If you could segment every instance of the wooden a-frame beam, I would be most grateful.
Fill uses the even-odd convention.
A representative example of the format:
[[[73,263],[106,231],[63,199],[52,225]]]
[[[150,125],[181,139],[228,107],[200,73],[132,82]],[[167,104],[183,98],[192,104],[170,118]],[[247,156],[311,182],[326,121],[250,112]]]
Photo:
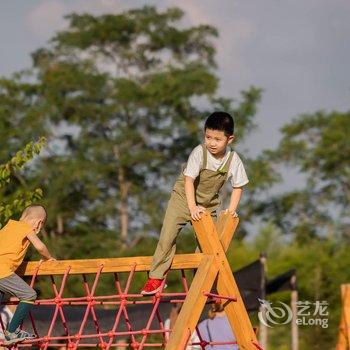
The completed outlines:
[[[213,259],[211,266],[206,265],[198,269],[190,288],[188,295],[179,315],[165,350],[176,350],[183,349],[190,335],[194,330],[198,322],[204,306],[206,299],[205,293],[210,292],[217,276],[217,290],[220,295],[235,298],[237,301],[229,301],[225,303],[225,310],[236,338],[241,350],[251,350],[261,349],[257,340],[247,312],[235,281],[225,253],[229,246],[238,223],[238,218],[234,218],[228,213],[220,215],[216,227],[209,213],[203,214],[201,220],[192,222],[197,238],[201,250],[204,255]]]

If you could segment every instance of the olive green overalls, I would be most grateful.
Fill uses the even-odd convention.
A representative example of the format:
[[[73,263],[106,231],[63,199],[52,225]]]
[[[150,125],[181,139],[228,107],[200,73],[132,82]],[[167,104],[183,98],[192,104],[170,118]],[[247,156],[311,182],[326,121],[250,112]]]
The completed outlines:
[[[176,181],[171,194],[166,211],[159,240],[153,259],[149,276],[151,278],[162,279],[170,267],[176,251],[176,239],[179,232],[191,219],[190,212],[187,203],[184,182],[183,171]],[[203,144],[203,163],[199,174],[194,182],[196,204],[204,207],[210,212],[216,211],[220,204],[219,191],[223,186],[227,179],[230,165],[234,152],[232,150],[228,159],[222,167],[216,171],[206,169],[207,159],[207,149]]]

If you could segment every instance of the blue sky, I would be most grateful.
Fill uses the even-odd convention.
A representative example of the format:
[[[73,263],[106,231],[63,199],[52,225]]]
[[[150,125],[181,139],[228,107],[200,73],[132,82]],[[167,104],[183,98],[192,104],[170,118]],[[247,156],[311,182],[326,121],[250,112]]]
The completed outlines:
[[[275,147],[280,137],[279,128],[297,115],[322,109],[329,110],[348,110],[350,105],[350,1],[340,0],[219,0],[136,1],[100,0],[3,0],[0,4],[0,75],[7,76],[13,72],[30,66],[30,53],[47,42],[56,30],[64,28],[65,22],[63,15],[72,12],[89,12],[95,14],[119,11],[148,4],[157,6],[163,9],[169,6],[178,6],[184,10],[189,24],[209,23],[218,28],[220,36],[216,43],[217,49],[218,74],[221,79],[220,93],[229,97],[238,97],[239,91],[255,84],[265,90],[256,120],[259,128],[244,145],[253,155],[266,147]],[[288,181],[293,182],[292,177]]]

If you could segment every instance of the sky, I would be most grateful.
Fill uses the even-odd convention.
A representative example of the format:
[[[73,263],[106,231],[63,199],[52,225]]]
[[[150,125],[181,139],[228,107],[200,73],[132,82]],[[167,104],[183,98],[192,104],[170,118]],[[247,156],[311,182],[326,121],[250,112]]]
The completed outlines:
[[[54,32],[65,27],[64,15],[71,12],[88,12],[93,14],[114,13],[147,4],[156,6],[160,9],[176,5],[185,11],[187,22],[192,25],[211,24],[219,30],[219,37],[215,43],[217,50],[218,75],[220,79],[219,94],[237,99],[240,91],[254,85],[263,88],[264,92],[256,118],[258,129],[244,144],[244,148],[252,155],[259,153],[263,149],[276,147],[281,136],[279,129],[298,115],[322,109],[329,111],[336,109],[342,111],[349,110],[350,104],[350,0],[219,0],[165,0],[161,1],[107,0],[2,0],[0,4],[0,76],[7,76],[16,71],[30,67],[31,61],[30,53],[45,45]],[[287,183],[295,185],[299,180],[297,176],[285,173]]]

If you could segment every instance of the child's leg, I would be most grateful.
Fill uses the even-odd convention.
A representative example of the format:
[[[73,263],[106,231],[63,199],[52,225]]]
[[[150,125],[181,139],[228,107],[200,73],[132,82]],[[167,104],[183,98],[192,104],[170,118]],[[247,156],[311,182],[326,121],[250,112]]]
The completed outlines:
[[[32,308],[37,295],[34,289],[30,287],[27,283],[16,274],[9,275],[11,276],[0,279],[0,290],[9,294],[16,296],[20,301],[13,316],[11,321],[7,327],[7,331],[11,333],[15,332],[17,328],[21,325],[24,319]]]
[[[161,232],[157,247],[153,257],[151,268],[149,275],[150,278],[161,279],[163,278],[170,267],[176,251],[176,239],[179,232],[187,223],[190,219],[189,211],[187,207],[179,197],[175,194],[173,194],[170,199],[168,205],[165,215]]]

